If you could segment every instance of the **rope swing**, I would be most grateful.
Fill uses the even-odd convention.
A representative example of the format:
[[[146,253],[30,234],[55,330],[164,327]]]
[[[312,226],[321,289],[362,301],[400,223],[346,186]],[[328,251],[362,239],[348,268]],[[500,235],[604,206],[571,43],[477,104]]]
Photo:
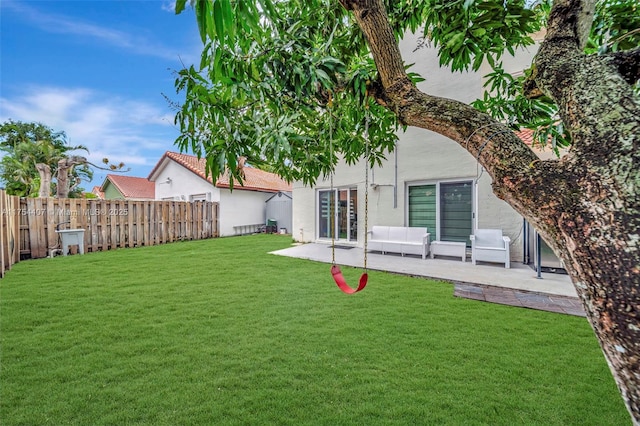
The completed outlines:
[[[368,170],[369,152],[369,112],[367,106],[365,112],[365,204],[364,227],[365,231],[364,236],[364,261],[363,267],[364,271],[359,280],[357,288],[350,287],[347,283],[340,268],[336,263],[335,258],[335,218],[337,209],[331,213],[332,258],[331,274],[334,280],[339,289],[346,294],[354,294],[364,289],[368,282],[367,263],[367,251],[368,237],[367,233],[368,225],[368,198],[369,176]],[[330,146],[331,158],[333,158],[333,119],[330,115]],[[330,176],[331,196],[335,197],[334,186],[334,174],[333,170]],[[333,204],[335,210],[335,201]]]

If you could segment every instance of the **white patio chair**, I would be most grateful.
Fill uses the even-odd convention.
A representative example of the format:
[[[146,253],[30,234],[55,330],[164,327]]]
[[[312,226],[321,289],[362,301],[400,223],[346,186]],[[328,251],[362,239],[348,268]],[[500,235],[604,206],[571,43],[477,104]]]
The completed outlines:
[[[470,235],[472,254],[472,264],[476,265],[476,261],[481,261],[499,263],[504,263],[506,268],[510,268],[510,249],[509,251],[510,238],[502,235],[502,229],[477,229],[474,235]]]

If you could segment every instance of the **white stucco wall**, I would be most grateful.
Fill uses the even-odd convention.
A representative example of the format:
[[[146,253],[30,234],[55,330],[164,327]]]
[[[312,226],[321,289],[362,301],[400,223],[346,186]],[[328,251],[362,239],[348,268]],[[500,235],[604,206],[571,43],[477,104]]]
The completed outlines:
[[[475,204],[477,227],[484,228],[502,228],[505,234],[512,238],[512,249],[514,261],[521,258],[522,252],[522,218],[506,203],[495,196],[491,188],[491,180],[470,154],[453,141],[427,130],[411,128],[401,135],[395,153],[390,154],[382,167],[376,167],[370,173],[370,184],[376,184],[369,187],[369,228],[374,225],[393,225],[406,226],[408,222],[408,186],[412,184],[427,184],[439,181],[476,181]],[[294,185],[293,210],[294,214],[293,224],[294,238],[300,241],[308,242],[317,240],[317,229],[318,191],[330,188],[329,181],[319,181],[315,188],[306,188],[297,181]],[[358,216],[364,218],[364,167],[361,163],[352,167],[338,166],[334,181],[334,188],[357,187],[359,195]],[[394,203],[395,159],[396,152],[398,162],[397,181],[397,202]],[[358,222],[358,239],[361,247],[364,234],[364,220]]]
[[[294,181],[292,187],[293,198],[292,205],[292,228],[291,233],[294,240],[301,242],[312,242],[316,240],[316,222],[317,200],[316,189],[304,186],[301,181]],[[321,180],[317,184],[322,185]]]
[[[474,196],[475,212],[474,227],[485,228],[501,228],[511,239],[511,259],[517,261],[522,259],[522,217],[506,203],[495,196],[491,188],[491,180],[469,153],[456,143],[438,134],[422,129],[412,127],[400,133],[396,152],[389,155],[383,166],[371,170],[370,181],[378,185],[369,188],[369,228],[374,225],[406,225],[408,221],[407,202],[408,185],[420,183],[426,184],[446,180],[472,180],[477,182]],[[439,68],[437,53],[434,49],[426,47],[413,52],[418,42],[418,36],[412,35],[405,38],[401,44],[401,51],[406,62],[415,64],[410,70],[421,74],[427,80],[419,84],[420,89],[433,95],[446,97],[469,103],[482,96],[482,73],[452,73],[447,69]],[[318,241],[318,190],[329,189],[329,180],[319,180],[315,188],[306,188],[299,182],[295,182],[293,188],[293,239],[306,242]],[[360,163],[354,166],[339,165],[334,176],[334,187],[358,187],[358,217],[364,217],[364,165]],[[530,64],[535,48],[531,48],[527,51],[522,51],[516,59],[507,59],[509,72],[515,72]],[[363,246],[364,220],[359,220],[358,225],[358,245]],[[394,183],[397,190],[397,202],[394,207]],[[395,154],[398,162],[397,180],[395,174]]]
[[[232,192],[226,189],[220,190],[220,205],[219,209],[220,219],[220,232],[221,236],[226,236],[235,235],[236,233],[233,227],[237,226],[257,224],[265,224],[266,220],[265,216],[266,212],[266,200],[274,193],[269,193],[234,189]]]

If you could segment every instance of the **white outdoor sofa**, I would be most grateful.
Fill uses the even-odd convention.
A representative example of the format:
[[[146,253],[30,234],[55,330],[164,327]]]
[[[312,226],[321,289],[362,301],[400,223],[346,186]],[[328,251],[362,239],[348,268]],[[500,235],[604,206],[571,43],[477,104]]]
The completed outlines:
[[[412,254],[421,255],[423,260],[429,252],[430,244],[430,235],[427,228],[413,227],[385,226],[373,226],[368,233],[368,251],[379,251],[384,254],[387,252],[399,253],[404,256],[406,254]]]
[[[472,262],[475,266],[476,261],[481,261],[499,263],[504,263],[506,268],[510,268],[510,249],[509,251],[510,238],[502,235],[502,229],[476,229],[475,234],[470,236],[472,251]]]

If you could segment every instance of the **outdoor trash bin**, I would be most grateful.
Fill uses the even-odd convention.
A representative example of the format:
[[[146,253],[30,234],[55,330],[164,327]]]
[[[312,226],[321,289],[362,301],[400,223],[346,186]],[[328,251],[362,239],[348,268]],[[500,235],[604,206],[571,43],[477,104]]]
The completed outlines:
[[[278,231],[277,225],[277,221],[273,219],[268,219],[267,221],[266,232],[269,233],[277,233]]]
[[[64,230],[56,230],[55,232],[59,234],[61,239],[61,248],[64,256],[66,256],[69,250],[69,246],[74,245],[78,245],[78,254],[84,254],[84,235],[85,229],[68,229]]]

